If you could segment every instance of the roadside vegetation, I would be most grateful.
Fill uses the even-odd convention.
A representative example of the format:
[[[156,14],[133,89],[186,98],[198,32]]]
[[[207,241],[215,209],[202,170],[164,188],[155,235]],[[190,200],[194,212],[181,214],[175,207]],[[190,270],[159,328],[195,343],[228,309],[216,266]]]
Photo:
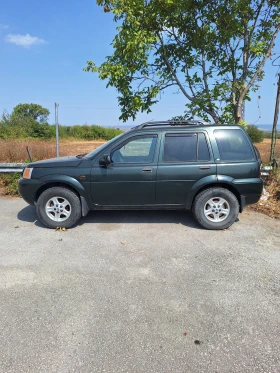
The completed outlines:
[[[18,196],[18,182],[21,176],[21,174],[19,173],[12,173],[14,174],[0,175],[0,195]]]
[[[268,194],[268,198],[264,200],[261,199],[258,203],[250,206],[250,209],[263,213],[271,217],[280,219],[280,171],[276,170],[264,181],[264,185],[265,189]]]
[[[49,110],[37,104],[18,104],[13,110],[11,114],[4,112],[0,121],[0,139],[4,140],[9,139],[24,139],[28,138],[39,139],[51,139],[56,137],[56,126],[48,123]],[[59,136],[63,139],[71,138],[93,140],[101,139],[110,140],[122,132],[121,130],[114,128],[107,128],[96,125],[88,125],[63,126],[59,126]]]

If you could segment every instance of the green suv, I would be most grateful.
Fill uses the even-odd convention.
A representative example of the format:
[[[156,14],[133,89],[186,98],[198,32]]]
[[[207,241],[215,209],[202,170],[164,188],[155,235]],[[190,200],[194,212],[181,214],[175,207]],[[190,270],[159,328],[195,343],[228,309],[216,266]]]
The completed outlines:
[[[245,205],[256,203],[262,194],[263,184],[260,174],[261,161],[257,150],[252,144],[246,132],[239,126],[206,125],[201,122],[150,122],[142,124],[120,135],[87,154],[52,159],[31,163],[25,170],[19,184],[19,191],[24,200],[30,204],[35,204],[39,219],[50,228],[64,227],[69,228],[76,224],[82,216],[86,216],[89,210],[152,209],[179,209],[192,210],[195,219],[203,228],[216,230],[228,228],[235,222],[239,213],[243,211]]]

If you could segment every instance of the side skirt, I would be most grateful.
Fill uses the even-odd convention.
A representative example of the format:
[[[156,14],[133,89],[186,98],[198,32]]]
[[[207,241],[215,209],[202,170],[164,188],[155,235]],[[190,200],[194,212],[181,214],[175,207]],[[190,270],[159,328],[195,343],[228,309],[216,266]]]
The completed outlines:
[[[186,209],[184,205],[134,205],[130,206],[124,205],[108,205],[104,206],[98,205],[94,205],[93,211],[94,210],[182,210]]]

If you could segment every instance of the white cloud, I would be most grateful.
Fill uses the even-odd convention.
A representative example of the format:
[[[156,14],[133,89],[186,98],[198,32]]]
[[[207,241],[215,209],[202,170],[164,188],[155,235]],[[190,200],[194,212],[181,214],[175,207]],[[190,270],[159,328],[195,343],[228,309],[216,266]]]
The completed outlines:
[[[28,48],[34,45],[37,45],[46,43],[45,40],[39,38],[35,36],[31,36],[30,34],[23,35],[19,34],[8,34],[6,37],[6,41],[23,47]]]
[[[4,30],[9,28],[9,26],[5,24],[0,24],[0,30]]]

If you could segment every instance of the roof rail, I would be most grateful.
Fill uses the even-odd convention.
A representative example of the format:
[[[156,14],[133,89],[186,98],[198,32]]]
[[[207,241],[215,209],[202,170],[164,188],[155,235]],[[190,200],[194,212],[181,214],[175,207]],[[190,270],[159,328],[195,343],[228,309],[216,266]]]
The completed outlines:
[[[141,129],[146,127],[165,126],[178,126],[197,125],[208,125],[212,124],[204,121],[195,120],[187,121],[189,120],[184,121],[178,120],[173,121],[171,120],[169,121],[154,121],[146,122],[135,127],[132,128],[135,129]]]

